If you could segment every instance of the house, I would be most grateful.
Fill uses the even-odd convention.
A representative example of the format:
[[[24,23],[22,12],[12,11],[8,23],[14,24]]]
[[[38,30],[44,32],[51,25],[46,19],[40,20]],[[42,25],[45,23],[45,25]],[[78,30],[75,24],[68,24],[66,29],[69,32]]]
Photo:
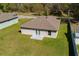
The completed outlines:
[[[79,25],[78,25],[75,32],[75,43],[78,44],[79,44]]]
[[[18,18],[16,14],[10,13],[1,13],[0,16],[0,29],[2,29],[12,25],[17,23],[18,22]]]
[[[35,19],[31,20],[30,21],[23,24],[22,23],[21,30],[22,34],[31,35],[32,35],[31,38],[33,39],[42,40],[44,38],[42,37],[47,37],[56,38],[58,33],[58,31],[60,24],[60,20],[56,20],[58,19],[54,16],[37,16]]]

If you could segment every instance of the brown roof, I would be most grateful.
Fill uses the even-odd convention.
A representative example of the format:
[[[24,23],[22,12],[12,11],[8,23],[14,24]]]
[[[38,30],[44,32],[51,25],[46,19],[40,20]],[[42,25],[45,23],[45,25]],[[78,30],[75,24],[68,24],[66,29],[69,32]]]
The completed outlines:
[[[45,30],[57,31],[59,27],[60,23],[60,20],[57,20],[55,16],[36,16],[38,17],[28,22],[23,24],[21,27],[24,28],[34,29]]]
[[[1,13],[0,16],[0,23],[10,20],[17,17],[16,14],[10,13]]]

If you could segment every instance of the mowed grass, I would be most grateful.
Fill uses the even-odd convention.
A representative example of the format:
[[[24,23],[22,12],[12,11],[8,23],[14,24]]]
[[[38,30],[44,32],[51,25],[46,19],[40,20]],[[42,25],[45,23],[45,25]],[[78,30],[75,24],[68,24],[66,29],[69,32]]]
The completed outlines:
[[[40,41],[41,40],[34,40],[30,39],[30,36],[21,34],[19,31],[20,30],[20,26],[21,24],[26,22],[30,20],[25,19],[21,19],[20,18],[19,23],[16,24],[2,30],[0,30],[0,55],[11,56],[62,56],[69,55],[69,52],[67,39],[65,33],[67,33],[67,24],[61,24],[60,27],[58,35],[56,39],[48,38],[44,38],[44,39]]]
[[[79,45],[76,45],[78,54],[79,57]]]

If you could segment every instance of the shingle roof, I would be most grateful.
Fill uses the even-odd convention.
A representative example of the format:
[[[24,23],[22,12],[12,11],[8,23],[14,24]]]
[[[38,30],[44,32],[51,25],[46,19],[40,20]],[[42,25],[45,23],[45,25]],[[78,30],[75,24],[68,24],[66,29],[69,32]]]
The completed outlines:
[[[55,16],[36,16],[38,17],[28,22],[24,23],[21,27],[22,28],[28,28],[33,29],[46,30],[57,31],[58,29],[60,24],[60,20],[57,20]]]
[[[16,14],[12,13],[1,13],[0,16],[0,23],[10,20],[17,17]]]

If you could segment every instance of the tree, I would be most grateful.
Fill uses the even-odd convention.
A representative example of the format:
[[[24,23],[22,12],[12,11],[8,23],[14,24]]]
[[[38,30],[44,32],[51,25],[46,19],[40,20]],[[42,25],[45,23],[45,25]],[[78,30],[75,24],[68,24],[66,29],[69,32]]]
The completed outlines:
[[[79,4],[71,4],[70,6],[70,10],[74,11],[72,13],[73,15],[72,16],[76,18],[79,18],[79,7],[78,9],[79,5]]]
[[[42,15],[44,9],[42,4],[34,4],[32,7],[32,12],[39,13],[37,14]]]
[[[4,12],[8,11],[7,8],[9,4],[7,3],[1,3],[0,6],[1,10]]]
[[[47,15],[45,16],[49,15],[49,7],[50,5],[45,3],[41,4],[43,5],[44,11],[43,9],[44,15]]]
[[[74,11],[69,13],[71,14],[69,16],[76,17],[74,18],[79,18],[79,14],[78,16],[79,12],[79,7],[78,9],[79,5],[79,4],[74,4],[68,3],[70,4],[64,3],[65,4],[61,3],[51,3],[53,4],[45,3],[33,4],[31,4],[27,3],[29,4],[23,3],[1,3],[0,6],[0,12],[31,12],[35,13],[39,15],[57,15],[64,16],[68,16],[68,9],[69,10]]]
[[[19,7],[18,8],[16,3],[10,3],[7,8],[8,10],[8,12],[13,12],[17,11]]]

